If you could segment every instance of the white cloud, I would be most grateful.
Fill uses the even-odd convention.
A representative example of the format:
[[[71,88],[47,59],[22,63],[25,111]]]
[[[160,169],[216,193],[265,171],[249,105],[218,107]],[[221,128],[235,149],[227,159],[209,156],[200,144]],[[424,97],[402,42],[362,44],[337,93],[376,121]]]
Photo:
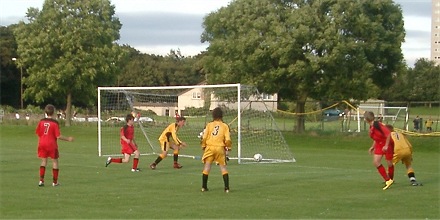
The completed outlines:
[[[128,3],[127,0],[112,0],[112,4],[116,6],[116,13],[123,12],[167,12],[189,14],[199,14],[203,15],[215,10],[223,6],[227,6],[231,0],[130,0]]]
[[[405,16],[403,20],[404,20],[404,26],[407,32],[408,31],[429,31],[430,33],[431,27],[431,17],[425,17],[413,16],[409,15],[411,16]]]

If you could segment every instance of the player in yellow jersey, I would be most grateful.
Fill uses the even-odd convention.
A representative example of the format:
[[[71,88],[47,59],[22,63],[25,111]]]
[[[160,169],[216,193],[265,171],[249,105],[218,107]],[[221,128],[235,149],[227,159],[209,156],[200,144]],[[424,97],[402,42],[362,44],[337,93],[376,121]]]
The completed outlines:
[[[171,124],[165,128],[159,138],[160,145],[162,150],[162,152],[157,158],[150,166],[151,169],[156,169],[157,164],[167,157],[167,152],[169,149],[173,149],[173,155],[174,163],[173,167],[176,169],[179,169],[183,167],[178,163],[178,159],[179,151],[182,147],[187,147],[186,143],[182,141],[178,138],[177,133],[178,129],[184,126],[186,121],[186,118],[182,116],[183,117],[180,117],[176,118],[176,122]]]
[[[392,125],[386,125],[387,128],[391,131],[391,135],[392,141],[394,145],[394,150],[393,159],[392,161],[394,165],[398,163],[400,161],[405,164],[407,170],[407,174],[409,179],[412,186],[421,186],[422,184],[417,182],[416,180],[414,171],[412,167],[412,159],[413,161],[412,154],[412,145],[402,133],[394,131],[394,129]]]
[[[208,191],[207,183],[208,181],[208,176],[210,172],[212,163],[217,162],[220,168],[224,183],[224,190],[227,194],[229,191],[229,177],[227,169],[226,152],[231,150],[232,141],[231,143],[229,126],[222,120],[223,116],[223,112],[219,106],[212,111],[213,120],[206,125],[201,143],[201,146],[204,152],[202,158],[202,162],[204,163],[204,167],[202,173],[202,192]]]

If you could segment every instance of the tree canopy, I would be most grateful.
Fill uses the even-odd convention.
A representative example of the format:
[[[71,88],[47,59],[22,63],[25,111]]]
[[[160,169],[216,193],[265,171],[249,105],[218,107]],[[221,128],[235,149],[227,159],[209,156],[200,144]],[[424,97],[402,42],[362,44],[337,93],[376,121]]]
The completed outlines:
[[[382,95],[384,99],[389,100],[395,100],[411,102],[412,101],[427,101],[440,100],[440,92],[439,88],[440,82],[440,66],[436,66],[434,61],[430,61],[424,58],[422,58],[417,60],[413,68],[409,68],[405,70],[397,72],[394,76],[394,84],[389,88],[383,91]]]
[[[175,51],[173,50],[166,56],[142,54],[130,47],[130,52],[118,80],[118,86],[162,86],[185,85],[194,85],[199,83],[204,79],[204,75],[201,72],[201,68],[196,65],[198,59],[195,57],[186,57],[182,56],[179,50]]]
[[[0,104],[3,105],[7,104],[11,105],[20,106],[20,68],[18,68],[18,60],[13,61],[12,58],[17,58],[16,51],[17,45],[12,31],[15,25],[12,25],[7,27],[0,26],[0,74]]]
[[[108,0],[45,0],[41,11],[36,8],[29,8],[27,14],[28,22],[20,22],[14,31],[18,47],[18,55],[22,65],[26,67],[28,75],[24,81],[26,85],[25,98],[34,100],[38,103],[43,103],[51,97],[59,100],[65,100],[69,124],[70,124],[70,107],[73,100],[91,105],[96,102],[96,87],[112,84],[116,78],[118,63],[124,53],[116,43],[119,38],[119,32],[121,25],[119,19],[114,16],[115,10]]]
[[[203,23],[205,30],[201,37],[202,41],[210,43],[203,61],[209,83],[240,83],[256,85],[261,92],[278,93],[283,100],[297,100],[297,112],[304,112],[304,103],[308,97],[319,100],[366,99],[378,95],[379,89],[391,85],[393,74],[403,66],[403,57],[400,44],[404,41],[405,34],[401,8],[390,0],[365,0],[357,1],[335,0],[235,0],[228,6],[206,16]],[[302,132],[304,124],[300,120],[298,130]]]

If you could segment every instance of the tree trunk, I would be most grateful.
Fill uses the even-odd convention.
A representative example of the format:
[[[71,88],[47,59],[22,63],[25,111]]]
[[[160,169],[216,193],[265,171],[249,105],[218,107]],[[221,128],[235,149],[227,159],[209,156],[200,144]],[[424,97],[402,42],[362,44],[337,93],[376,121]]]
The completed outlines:
[[[299,133],[303,133],[305,130],[305,115],[301,114],[299,114],[297,119],[296,126],[296,132]],[[295,112],[298,113],[304,113],[306,103],[302,101],[298,101],[296,104],[296,107]]]
[[[297,118],[296,132],[299,133],[303,133],[305,130],[305,115],[301,114],[299,114]],[[296,104],[296,113],[304,113],[305,111],[305,99],[303,100],[298,100]]]
[[[66,114],[65,125],[67,127],[69,127],[71,124],[71,120],[72,116],[71,112],[72,100],[71,92],[69,92],[67,96]]]

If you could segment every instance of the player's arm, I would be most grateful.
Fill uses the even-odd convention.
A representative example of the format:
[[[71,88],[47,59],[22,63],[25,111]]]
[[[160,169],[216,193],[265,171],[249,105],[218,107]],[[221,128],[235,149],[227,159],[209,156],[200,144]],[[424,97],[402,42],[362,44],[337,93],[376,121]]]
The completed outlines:
[[[129,144],[130,142],[130,140],[125,137],[124,127],[122,127],[120,131],[120,138],[124,141]]]
[[[132,143],[135,145],[133,146],[137,146],[137,144],[134,138],[131,140],[131,144]]]
[[[183,145],[183,143],[177,136],[177,134],[175,130],[171,133],[172,135],[173,140],[175,144],[175,145],[179,146],[179,147]]]
[[[374,147],[376,142],[374,140],[372,144],[372,146],[368,149],[370,150],[368,150],[370,154],[373,154],[374,150]]]
[[[202,150],[205,150],[207,144],[206,143],[208,136],[208,135],[210,132],[210,128],[209,124],[207,125],[206,125],[205,129],[204,129],[202,138],[201,143]]]
[[[74,141],[74,138],[70,136],[68,137],[60,135],[58,138],[60,140],[67,141],[71,142]]]
[[[230,151],[232,148],[232,142],[230,136],[230,129],[228,125],[226,123],[225,125],[225,134],[224,132],[225,138],[225,149],[226,147],[227,151]]]
[[[386,152],[388,149],[391,137],[391,136],[389,133],[386,139],[385,145],[383,146],[382,151]]]

